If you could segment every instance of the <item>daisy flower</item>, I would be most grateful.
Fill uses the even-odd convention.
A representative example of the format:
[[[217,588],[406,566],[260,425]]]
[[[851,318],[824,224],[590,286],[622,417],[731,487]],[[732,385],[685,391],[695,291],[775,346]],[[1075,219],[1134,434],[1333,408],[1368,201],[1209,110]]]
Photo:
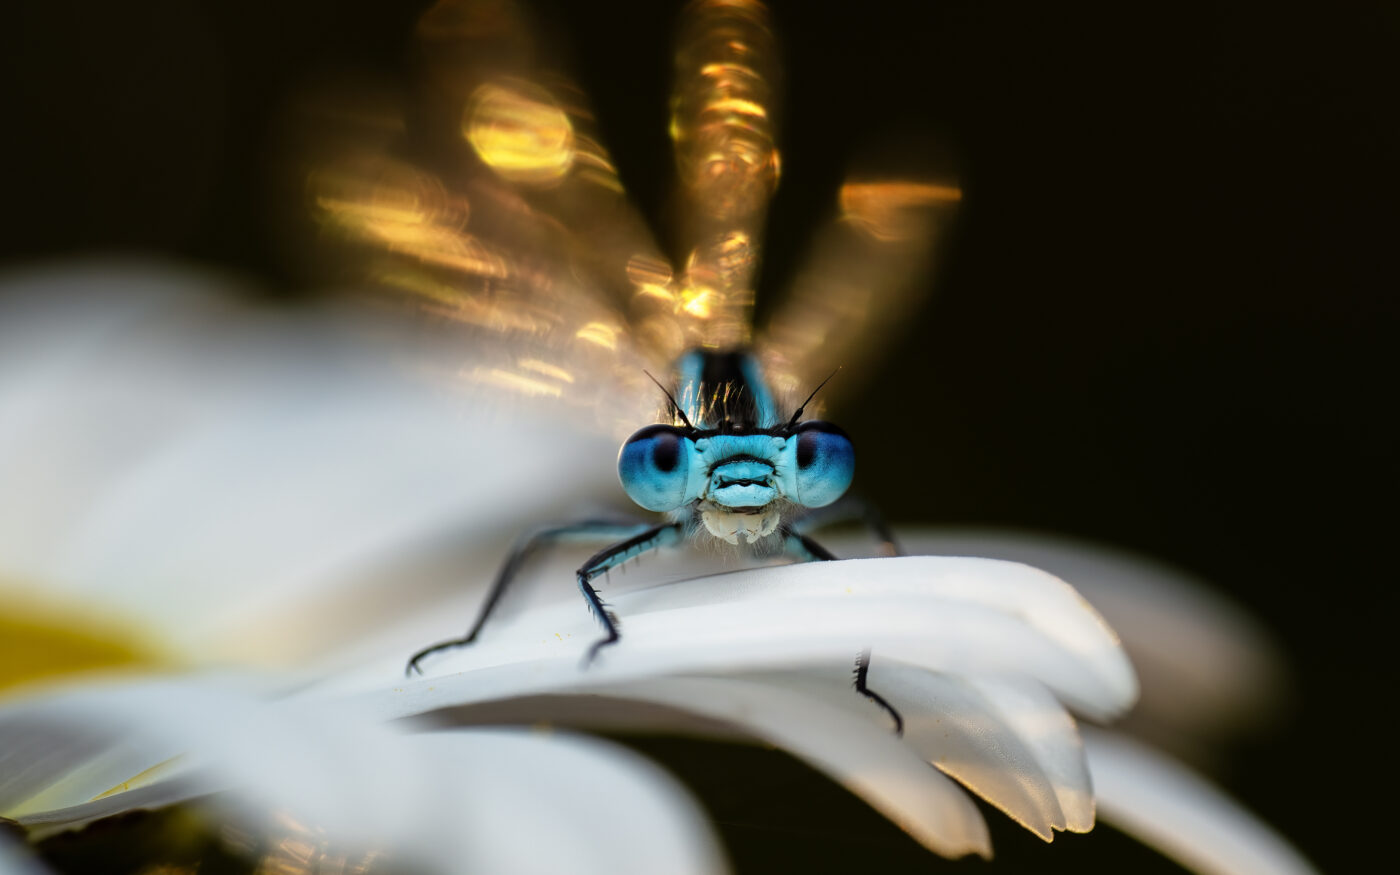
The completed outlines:
[[[503,456],[490,470],[471,462],[501,437],[479,420],[444,414],[437,395],[416,390],[357,343],[354,318],[311,317],[247,307],[206,279],[166,267],[100,264],[10,278],[0,313],[0,441],[11,487],[0,500],[0,562],[12,677],[0,715],[0,810],[36,839],[121,812],[198,799],[261,853],[362,861],[379,855],[442,872],[471,859],[484,868],[715,871],[725,867],[713,835],[684,790],[630,752],[563,732],[501,728],[550,725],[699,732],[767,741],[827,773],[936,853],[991,855],[986,825],[968,790],[1042,837],[1093,827],[1098,783],[1113,792],[1102,814],[1201,872],[1248,871],[1239,861],[1266,860],[1272,872],[1308,869],[1255,821],[1166,760],[1109,736],[1085,735],[1069,711],[1107,722],[1132,705],[1138,685],[1115,633],[1073,588],[1044,571],[1000,559],[917,556],[750,569],[696,577],[693,559],[617,581],[608,598],[627,622],[627,640],[581,671],[578,658],[596,635],[586,614],[542,582],[569,578],[545,565],[534,594],[504,613],[477,645],[439,656],[422,679],[402,679],[403,656],[464,616],[499,556],[505,534],[560,506],[556,480],[590,444],[558,441],[558,423],[509,433],[515,448],[539,437],[542,452]],[[905,716],[904,737],[893,735],[886,713],[849,689],[850,659],[865,646],[877,654],[870,680]],[[133,678],[68,681],[75,672],[126,666]],[[391,597],[365,598],[384,579],[397,585]]]

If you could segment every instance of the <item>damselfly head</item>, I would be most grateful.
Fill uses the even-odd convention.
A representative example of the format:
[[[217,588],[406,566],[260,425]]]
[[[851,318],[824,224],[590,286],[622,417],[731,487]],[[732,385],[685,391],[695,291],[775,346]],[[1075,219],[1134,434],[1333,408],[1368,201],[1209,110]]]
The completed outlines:
[[[629,497],[648,510],[667,512],[692,507],[712,534],[734,544],[742,534],[750,544],[775,532],[784,507],[820,507],[836,501],[849,488],[854,472],[854,448],[849,438],[839,427],[821,420],[799,421],[816,390],[784,421],[754,357],[743,351],[719,352],[693,349],[677,363],[679,391],[673,394],[652,377],[663,392],[678,424],[656,424],[637,431],[621,447],[618,462],[620,480]]]
[[[623,444],[618,459],[619,478],[629,497],[647,510],[663,512],[694,506],[706,515],[706,525],[713,533],[717,525],[730,535],[739,530],[749,534],[750,542],[771,533],[777,525],[776,510],[783,506],[821,507],[836,501],[849,488],[854,472],[854,447],[848,436],[836,425],[818,419],[766,428],[747,427],[724,430],[653,424],[638,431]],[[758,519],[733,520],[735,513]]]

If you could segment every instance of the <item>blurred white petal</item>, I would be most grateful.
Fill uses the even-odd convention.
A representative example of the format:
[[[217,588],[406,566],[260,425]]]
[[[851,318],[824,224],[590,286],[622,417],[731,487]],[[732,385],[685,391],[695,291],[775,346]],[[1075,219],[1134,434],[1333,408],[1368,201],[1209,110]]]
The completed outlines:
[[[1073,720],[1045,689],[1031,682],[981,680],[910,670],[904,666],[882,667],[877,679],[881,692],[899,703],[906,721],[906,735],[919,754],[1048,842],[1054,830],[1089,831],[1094,823],[1093,796]]]
[[[621,593],[614,603],[628,625],[625,640],[582,671],[578,659],[597,634],[587,613],[571,601],[543,607],[496,628],[480,645],[446,654],[429,669],[457,671],[414,682],[395,681],[401,662],[380,669],[357,702],[381,721],[534,694],[599,695],[669,705],[781,745],[832,775],[931,848],[950,855],[987,852],[984,826],[963,793],[924,763],[931,759],[1047,839],[1051,830],[1091,823],[1072,723],[1031,677],[1109,712],[1129,703],[1133,679],[1110,633],[1071,589],[1048,575],[1014,563],[960,558],[911,557],[757,569]],[[178,753],[168,732],[178,728],[191,738],[209,738],[237,723],[213,703],[177,715],[140,750],[78,770],[84,783],[48,781],[44,805],[76,804]],[[850,658],[868,644],[879,654],[873,680],[911,717],[910,744],[893,737],[883,715],[844,685]],[[780,684],[695,676],[751,672],[764,668],[832,679],[824,696],[788,692]],[[148,714],[164,707],[136,687],[104,700],[100,708]],[[333,712],[348,686],[342,679],[301,698],[307,713]],[[308,754],[272,771],[276,775],[315,758]],[[977,684],[962,681],[960,673],[984,678]],[[1060,798],[1074,804],[1068,816]]]
[[[12,841],[4,832],[0,830],[0,875],[46,875],[47,870],[38,863],[27,851],[24,847]]]
[[[780,687],[731,679],[674,677],[586,687],[596,693],[657,704],[732,723],[749,734],[790,753],[842,784],[931,850],[952,858],[974,853],[990,858],[991,847],[984,820],[969,799],[954,783],[926,765],[919,755],[884,728]]]
[[[915,553],[987,556],[1023,562],[1069,580],[1119,634],[1142,684],[1142,698],[1129,717],[1133,727],[1178,749],[1195,737],[1258,725],[1277,712],[1276,706],[1284,691],[1282,660],[1279,650],[1259,623],[1203,582],[1178,569],[1120,549],[1060,536],[1020,531],[924,529],[900,532],[903,546]]]
[[[86,802],[24,815],[22,822],[30,839],[39,842],[54,834],[81,828],[108,817],[134,811],[159,809],[205,796],[209,791],[208,785],[202,780],[190,777],[176,777],[99,797]]]
[[[451,856],[434,849],[443,871],[464,871],[690,873],[718,872],[725,869],[717,842],[704,826],[703,815],[686,793],[659,769],[616,745],[570,735],[543,735],[508,730],[473,730],[463,734],[459,765],[448,778],[458,785],[452,797],[441,800],[441,811],[459,813],[464,823],[472,823],[473,842],[459,841]],[[455,740],[455,732],[414,738],[430,756]]]
[[[117,261],[28,272],[0,279],[0,483],[0,579],[41,589],[45,595],[106,604],[106,612],[139,620],[150,636],[189,658],[283,662],[324,651],[328,612],[341,639],[410,607],[430,583],[400,587],[390,596],[357,583],[369,572],[436,538],[494,544],[537,511],[544,495],[557,507],[591,492],[595,458],[612,456],[611,442],[584,432],[560,442],[553,424],[518,414],[506,430],[478,405],[468,405],[394,366],[393,352],[354,319],[331,310],[284,311],[238,303],[233,285],[208,274],[154,263]]]
[[[1023,678],[957,676],[912,667],[878,655],[869,671],[869,685],[896,706],[904,719],[904,742],[925,760],[952,776],[971,791],[1048,842],[1056,830],[1089,831],[1094,823],[1093,795],[1075,723],[1063,707],[1043,686]],[[797,692],[858,715],[888,731],[890,720],[884,710],[854,693],[849,678],[849,665],[834,664],[800,671],[771,672],[756,676],[771,686]]]
[[[1085,728],[1083,736],[1102,818],[1194,871],[1206,875],[1312,875],[1317,871],[1285,840],[1211,784],[1179,764],[1117,733]]]
[[[37,832],[83,822],[100,813],[90,798],[102,794],[113,774],[134,774],[180,755],[169,776],[127,794],[126,804],[161,802],[219,790],[235,790],[218,797],[236,820],[263,833],[275,833],[277,821],[309,825],[341,852],[379,851],[433,871],[719,872],[725,868],[718,846],[690,797],[654,765],[612,744],[565,734],[477,728],[412,736],[342,706],[272,703],[224,684],[181,681],[99,687],[47,696],[0,710],[0,749],[7,750],[0,804]],[[51,777],[66,764],[69,773],[25,799],[38,777]],[[12,762],[40,764],[29,771],[8,768]]]

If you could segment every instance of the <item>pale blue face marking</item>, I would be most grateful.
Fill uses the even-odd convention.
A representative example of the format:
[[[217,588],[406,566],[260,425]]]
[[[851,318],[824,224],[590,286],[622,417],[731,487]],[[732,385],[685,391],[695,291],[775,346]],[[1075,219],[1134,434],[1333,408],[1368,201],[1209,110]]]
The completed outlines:
[[[795,423],[782,421],[754,359],[746,354],[714,354],[697,351],[685,355],[678,364],[678,399],[688,426],[653,425],[636,432],[621,448],[618,461],[621,484],[633,500],[646,509],[665,512],[703,501],[719,507],[754,512],[780,501],[817,508],[837,501],[850,485],[854,470],[854,449],[848,437],[836,426],[816,420]],[[706,377],[719,372],[727,376],[717,398]]]

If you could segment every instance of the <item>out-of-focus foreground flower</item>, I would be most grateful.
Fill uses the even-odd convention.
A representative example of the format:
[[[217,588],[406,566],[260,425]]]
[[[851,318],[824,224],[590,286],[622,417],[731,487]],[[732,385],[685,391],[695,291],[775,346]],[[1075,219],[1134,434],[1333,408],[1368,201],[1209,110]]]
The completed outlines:
[[[718,845],[688,795],[655,768],[613,745],[577,736],[484,724],[714,732],[768,741],[832,776],[931,849],[949,856],[991,852],[982,816],[954,779],[1042,837],[1093,827],[1096,789],[1104,816],[1200,872],[1309,871],[1285,843],[1179,767],[1120,738],[1093,732],[1086,750],[1070,710],[1107,722],[1133,703],[1137,683],[1112,631],[1073,589],[1043,571],[1000,560],[919,556],[786,566],[695,579],[709,560],[660,560],[609,590],[628,637],[585,672],[578,659],[596,633],[567,587],[541,586],[474,646],[433,659],[423,680],[401,680],[404,656],[463,623],[511,537],[535,520],[563,515],[610,476],[608,443],[558,423],[467,409],[393,369],[353,315],[274,313],[238,304],[229,291],[189,273],[136,265],[100,265],[12,278],[0,298],[0,582],[7,697],[0,709],[0,810],[38,838],[120,812],[196,799],[255,852],[289,860],[417,866],[427,871],[482,870],[714,871],[725,866]],[[876,653],[870,680],[906,717],[905,737],[893,736],[884,713],[849,689],[850,661],[866,645]],[[566,562],[535,579],[569,581]],[[1180,711],[1202,697],[1178,686]],[[1164,662],[1161,683],[1188,675]],[[120,667],[126,679],[86,675]]]

